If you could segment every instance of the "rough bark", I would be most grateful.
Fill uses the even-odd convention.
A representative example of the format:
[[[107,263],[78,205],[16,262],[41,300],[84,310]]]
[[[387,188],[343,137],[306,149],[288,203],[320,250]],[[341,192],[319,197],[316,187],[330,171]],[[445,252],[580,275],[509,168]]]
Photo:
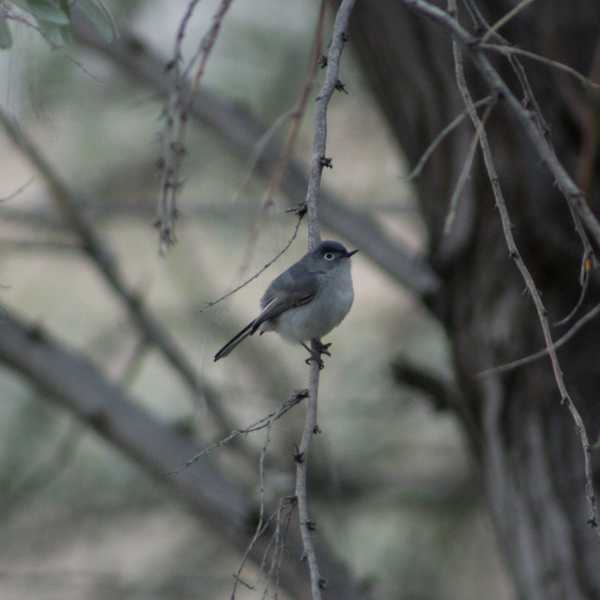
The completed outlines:
[[[544,360],[512,372],[484,379],[475,376],[479,371],[541,349],[543,340],[531,300],[523,292],[524,285],[507,252],[490,187],[481,159],[477,159],[461,202],[457,224],[451,236],[445,238],[442,231],[450,197],[474,132],[468,121],[439,147],[415,185],[430,238],[431,259],[443,282],[440,292],[428,301],[448,331],[466,414],[477,426],[468,430],[506,560],[520,597],[531,599],[600,598],[600,545],[594,531],[587,525],[582,449],[567,410],[561,405],[549,362]],[[464,109],[455,82],[450,38],[445,30],[406,10],[397,0],[357,3],[351,29],[352,42],[374,94],[411,169],[437,133]],[[566,203],[501,101],[490,118],[487,128],[518,245],[541,290],[552,321],[560,320],[576,303],[581,249]],[[569,3],[547,2],[533,5],[502,29],[502,34],[521,47],[564,62],[586,74],[592,71],[599,41],[600,3],[577,0]],[[579,184],[592,190],[599,164],[594,160],[593,103],[573,80],[549,68],[528,62],[524,65],[551,131],[551,139],[562,162],[572,174],[579,174]],[[600,382],[596,356],[600,324],[592,323],[559,353],[568,386],[585,420],[592,442],[598,435],[597,392]],[[491,24],[515,5],[507,0],[483,0],[477,3]],[[470,65],[466,55],[467,77],[476,99],[490,93]],[[491,57],[514,91],[519,85],[504,59]],[[597,283],[592,281],[588,304],[597,296]],[[598,193],[588,194],[591,207],[597,206]],[[591,163],[591,180],[585,181],[586,165]],[[462,23],[471,26],[463,5]],[[555,328],[555,338],[566,329]]]

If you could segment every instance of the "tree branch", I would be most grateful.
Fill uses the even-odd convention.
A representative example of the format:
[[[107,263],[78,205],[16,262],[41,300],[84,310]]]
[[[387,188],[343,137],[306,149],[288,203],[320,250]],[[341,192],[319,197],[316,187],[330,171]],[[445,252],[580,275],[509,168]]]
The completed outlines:
[[[552,366],[555,381],[561,397],[561,403],[565,403],[576,427],[583,451],[586,492],[589,514],[588,523],[595,528],[599,536],[598,523],[597,502],[594,490],[590,457],[591,449],[586,429],[580,414],[567,389],[550,330],[546,310],[539,291],[528,268],[523,260],[513,235],[512,226],[491,150],[487,134],[476,111],[465,77],[461,51],[455,38],[452,43],[457,82],[462,97],[468,109],[474,127],[480,132],[479,139],[486,168],[501,221],[502,229],[510,256],[520,273],[527,289],[534,303]],[[448,0],[448,14],[452,19],[456,19],[456,0]]]
[[[379,224],[366,213],[350,208],[326,189],[321,189],[320,202],[320,220],[323,225],[349,241],[394,279],[420,296],[434,295],[440,289],[440,280],[425,258],[416,255],[399,241],[391,239]],[[106,58],[135,79],[164,97],[169,93],[169,86],[164,74],[164,60],[151,51],[142,41],[123,30],[119,39],[108,45],[94,31],[79,20],[73,18],[73,30],[76,38],[82,43],[100,53]],[[267,129],[257,119],[234,103],[220,98],[205,89],[200,89],[190,108],[190,118],[214,131],[226,144],[233,154],[244,159],[252,153],[256,143]],[[299,161],[290,160],[287,173],[282,182],[282,190],[289,199],[291,208],[304,202],[307,186],[307,179],[304,168]],[[257,161],[256,169],[263,177],[269,177],[276,169],[283,151],[283,145],[279,139],[273,139]]]
[[[327,165],[326,153],[328,105],[335,90],[344,88],[339,79],[339,68],[341,55],[347,39],[347,29],[350,16],[355,0],[343,0],[337,12],[327,59],[327,67],[324,81],[317,99],[314,122],[315,129],[305,202],[308,224],[308,251],[314,250],[321,241],[319,211],[321,180],[323,168]],[[308,456],[312,437],[319,431],[317,421],[319,380],[321,367],[318,360],[314,359],[310,362],[309,391],[304,428],[296,454],[296,496],[298,504],[299,524],[305,555],[309,568],[312,596],[313,600],[321,600],[321,590],[326,588],[326,580],[322,577],[312,537],[316,525],[310,518],[308,506],[307,479]],[[314,338],[311,342],[312,356],[319,357],[320,340]]]

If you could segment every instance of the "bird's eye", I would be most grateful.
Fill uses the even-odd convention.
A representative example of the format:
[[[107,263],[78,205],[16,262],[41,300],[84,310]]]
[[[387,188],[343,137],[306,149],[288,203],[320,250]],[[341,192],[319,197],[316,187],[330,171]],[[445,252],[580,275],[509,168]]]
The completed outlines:
[[[324,254],[325,261],[326,260],[330,261],[333,260],[335,257],[334,253],[328,252]]]

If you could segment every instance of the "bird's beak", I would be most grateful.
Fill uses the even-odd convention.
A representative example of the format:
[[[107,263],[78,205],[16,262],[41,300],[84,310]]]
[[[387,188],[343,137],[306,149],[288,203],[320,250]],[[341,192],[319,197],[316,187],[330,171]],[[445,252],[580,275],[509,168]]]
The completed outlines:
[[[346,258],[350,258],[360,250],[356,249],[346,253]]]

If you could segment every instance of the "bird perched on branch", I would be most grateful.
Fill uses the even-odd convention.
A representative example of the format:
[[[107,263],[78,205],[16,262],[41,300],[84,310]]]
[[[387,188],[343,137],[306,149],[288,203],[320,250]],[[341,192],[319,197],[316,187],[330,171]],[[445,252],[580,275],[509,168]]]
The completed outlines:
[[[261,313],[217,352],[214,359],[216,361],[226,356],[245,339],[257,331],[261,334],[273,330],[287,340],[302,344],[311,354],[309,360],[316,360],[322,368],[321,354],[329,354],[328,349],[331,344],[324,345],[320,343],[320,339],[341,323],[348,313],[352,305],[354,297],[350,259],[358,250],[348,251],[341,243],[334,241],[324,241],[281,274],[270,284],[260,302]],[[316,353],[307,345],[307,341],[315,341]]]

